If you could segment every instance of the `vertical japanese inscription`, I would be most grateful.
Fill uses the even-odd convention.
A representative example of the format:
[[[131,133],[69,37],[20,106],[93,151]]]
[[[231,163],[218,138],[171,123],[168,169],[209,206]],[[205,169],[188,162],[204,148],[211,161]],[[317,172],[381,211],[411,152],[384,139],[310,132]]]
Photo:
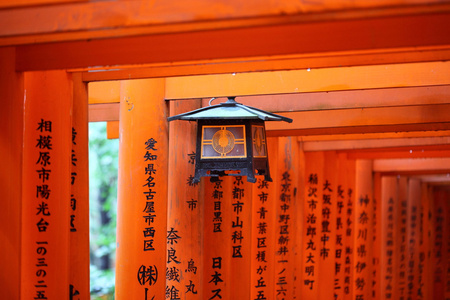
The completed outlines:
[[[385,278],[386,280],[385,293],[384,297],[387,299],[391,299],[393,295],[393,278],[394,272],[393,268],[394,250],[394,200],[391,196],[388,201],[387,210],[388,211],[387,216],[386,244],[386,251],[385,253],[387,261],[386,263]]]
[[[278,225],[279,229],[278,234],[278,250],[276,251],[277,261],[279,265],[279,273],[277,270],[276,279],[276,291],[277,299],[286,299],[288,290],[287,267],[289,264],[289,249],[288,245],[290,238],[289,231],[290,233],[290,216],[291,194],[291,189],[292,181],[290,172],[286,170],[282,175],[280,182],[280,212],[278,218]]]
[[[357,211],[359,212],[355,217],[358,224],[357,226],[356,239],[357,243],[356,254],[355,275],[355,279],[354,283],[355,287],[355,298],[359,300],[364,300],[364,293],[369,287],[370,282],[366,282],[366,274],[369,272],[370,266],[367,265],[368,251],[369,251],[368,247],[369,243],[368,238],[369,234],[369,227],[370,221],[369,209],[370,199],[368,195],[360,196],[359,200],[357,203],[359,207]]]
[[[245,193],[245,189],[243,187],[243,181],[241,176],[237,176],[234,181],[232,195],[233,202],[232,203],[235,220],[232,221],[232,233],[231,237],[232,245],[232,258],[243,258],[242,251],[242,240],[244,239],[243,232],[243,222],[240,218],[240,214],[242,213],[243,209],[244,202],[240,202],[242,201]]]
[[[178,258],[176,252],[176,246],[181,238],[178,234],[178,231],[172,227],[167,233],[167,247],[168,251],[167,258],[168,256],[166,271],[166,278],[167,282],[166,291],[166,298],[173,300],[180,300],[180,290],[173,284],[176,282],[180,282],[181,270],[178,266],[182,263]]]
[[[77,131],[72,126],[72,142],[71,163],[72,167],[71,178],[71,183],[72,187],[76,184],[77,170],[77,161],[78,161],[76,153],[76,143]],[[77,201],[76,197],[77,198],[75,194],[71,194],[71,200],[70,205],[71,209],[70,220],[70,232],[75,232],[77,231],[75,219],[76,219]]]
[[[257,208],[258,220],[256,230],[257,235],[256,236],[257,242],[256,246],[257,248],[256,257],[257,263],[255,267],[257,267],[256,272],[257,275],[255,284],[256,292],[256,298],[253,300],[262,300],[267,299],[266,282],[267,278],[265,278],[268,265],[266,254],[267,243],[266,242],[267,238],[268,224],[266,220],[266,215],[269,211],[267,210],[266,203],[269,198],[269,182],[259,179],[257,188],[258,188],[259,207]]]
[[[350,295],[351,287],[352,273],[353,249],[352,243],[348,241],[353,241],[353,198],[352,200],[353,191],[350,187],[347,191],[346,217],[345,228],[345,235],[347,243],[346,242],[345,252],[344,285],[344,297]]]
[[[338,185],[337,190],[337,197],[336,206],[337,210],[336,225],[336,242],[335,259],[335,274],[334,291],[335,289],[334,297],[336,300],[343,299],[342,294],[342,286],[343,282],[340,280],[344,277],[340,275],[344,272],[343,268],[344,248],[344,242],[343,244],[344,236],[344,223],[343,219],[344,213],[344,209],[345,191],[342,187],[342,185]]]
[[[48,265],[46,259],[48,254],[47,252],[48,242],[45,234],[50,226],[51,206],[49,205],[53,199],[51,196],[51,186],[50,182],[51,172],[51,159],[53,147],[52,140],[52,121],[41,119],[36,129],[38,138],[35,146],[38,150],[36,165],[37,165],[36,174],[39,183],[36,187],[36,228],[37,238],[35,251],[37,255],[35,279],[35,299],[47,299],[46,292],[48,287],[46,282],[47,270]]]
[[[315,257],[316,249],[315,237],[317,233],[316,228],[317,222],[317,218],[316,214],[318,198],[318,177],[317,173],[311,173],[308,178],[307,193],[306,225],[306,235],[305,256],[306,254],[304,285],[311,290],[314,290],[316,259]]]
[[[225,284],[222,278],[222,272],[221,274],[222,264],[222,257],[218,256],[219,257],[213,257],[212,260],[212,268],[214,272],[211,276],[209,283],[213,284],[213,288],[211,291],[212,296],[208,298],[209,300],[218,299],[222,299],[221,291],[222,291],[221,287]]]
[[[155,139],[151,138],[144,142],[144,158],[143,156],[144,166],[145,181],[143,184],[144,189],[143,194],[144,203],[142,212],[143,222],[143,251],[155,251],[154,242],[155,234],[156,230],[154,226],[155,219],[157,218],[157,213],[155,208],[156,186],[155,178],[157,171],[155,168],[155,163],[158,159],[156,146],[157,142]],[[156,265],[152,265],[142,264],[137,271],[137,279],[140,285],[145,286],[152,286],[158,281],[158,270]],[[149,288],[144,288],[144,300],[152,299],[152,297],[149,293]]]
[[[406,282],[407,276],[406,272],[407,260],[407,200],[401,201],[400,224],[400,238],[398,242],[400,243],[400,249],[398,273],[398,289],[399,299],[406,299]]]
[[[71,162],[71,178],[70,183],[71,181],[72,191],[70,201],[70,217],[69,221],[70,227],[69,226],[70,233],[76,233],[77,231],[76,223],[77,209],[77,195],[73,190],[77,191],[79,189],[76,189],[77,181],[76,182],[78,172],[77,167],[78,158],[77,157],[77,133],[76,129],[72,126],[72,139]],[[73,284],[69,284],[69,300],[75,299],[75,296],[79,296],[80,293]]]
[[[222,180],[217,180],[214,185],[214,188],[213,192],[212,197],[214,200],[213,223],[213,232],[215,233],[222,232],[222,203],[223,195]]]
[[[333,191],[331,187],[331,183],[326,179],[323,185],[322,202],[322,218],[321,231],[321,235],[320,242],[321,240],[320,257],[325,261],[329,256],[330,249],[329,247],[331,231],[330,221],[331,209],[331,192]]]

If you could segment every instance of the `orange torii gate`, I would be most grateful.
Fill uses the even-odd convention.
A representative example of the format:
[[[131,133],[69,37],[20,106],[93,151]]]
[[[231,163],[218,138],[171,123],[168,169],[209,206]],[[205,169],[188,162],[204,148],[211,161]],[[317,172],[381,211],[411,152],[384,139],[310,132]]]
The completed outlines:
[[[108,98],[108,104],[97,104],[97,120],[120,121],[110,132],[121,138],[116,298],[120,299],[291,299],[311,296],[320,299],[378,299],[408,297],[416,299],[448,299],[449,193],[444,174],[449,174],[449,72],[450,43],[449,4],[423,0],[413,4],[390,0],[373,3],[337,2],[251,1],[164,3],[157,1],[102,2],[25,0],[18,3],[0,2],[0,85],[3,95],[0,113],[3,205],[0,215],[1,272],[0,283],[5,299],[36,298],[87,299],[89,295],[87,122],[88,98]],[[194,124],[168,126],[166,117],[206,105],[199,100],[219,96],[241,96],[255,107],[282,113],[294,119],[292,128],[281,124],[268,124],[268,145],[274,182],[259,179],[254,186],[237,177],[226,177],[213,184],[204,180],[198,185],[191,185]]]

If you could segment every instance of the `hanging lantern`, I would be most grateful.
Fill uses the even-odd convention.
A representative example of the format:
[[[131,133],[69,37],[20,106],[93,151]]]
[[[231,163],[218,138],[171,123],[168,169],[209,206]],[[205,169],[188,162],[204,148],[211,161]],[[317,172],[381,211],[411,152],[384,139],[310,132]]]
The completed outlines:
[[[197,121],[198,125],[195,164],[195,173],[193,182],[199,182],[201,177],[211,177],[211,181],[217,180],[219,176],[231,175],[236,176],[247,176],[247,182],[256,182],[255,175],[264,175],[266,181],[271,181],[268,161],[267,144],[264,121],[285,121],[291,123],[291,119],[235,102],[235,97],[229,97],[227,101],[223,103],[202,108],[189,112],[170,117],[167,121],[180,120]]]

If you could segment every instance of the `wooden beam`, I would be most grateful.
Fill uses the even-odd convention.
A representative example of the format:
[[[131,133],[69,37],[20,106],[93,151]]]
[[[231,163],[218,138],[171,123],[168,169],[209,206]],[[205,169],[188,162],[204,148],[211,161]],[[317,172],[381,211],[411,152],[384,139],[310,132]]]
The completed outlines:
[[[380,159],[374,160],[374,172],[391,173],[399,174],[402,173],[425,173],[429,174],[448,173],[450,172],[450,158],[432,158],[410,159],[407,158],[403,159]]]
[[[450,129],[450,104],[439,104],[437,105],[423,105],[399,107],[384,107],[357,109],[351,109],[320,111],[296,112],[288,112],[281,114],[293,119],[293,123],[277,122],[267,122],[266,126],[267,136],[286,135],[307,135],[330,134],[357,133],[392,132],[409,131],[446,130]]]
[[[112,103],[116,103],[120,102],[120,81],[106,81],[102,82],[95,82],[89,83],[88,87],[89,91],[89,104]]]
[[[326,135],[318,135],[302,136],[298,137],[299,141],[306,142],[334,141],[359,140],[371,139],[375,140],[386,139],[397,139],[434,137],[446,137],[450,136],[450,131],[440,130],[442,131],[424,131],[402,132],[393,132],[371,133],[348,134]]]
[[[60,0],[20,0],[6,3],[2,0],[0,6],[5,9],[0,12],[0,37],[6,38],[7,45],[46,42],[129,36],[222,28],[245,27],[267,25],[276,25],[297,22],[315,22],[345,19],[361,19],[369,17],[383,17],[437,13],[449,10],[448,5],[436,3],[429,5],[436,1],[422,0],[422,6],[416,1],[413,5],[397,0],[391,0],[364,2],[355,2],[350,0],[327,2],[305,2],[300,5],[295,1],[272,1],[268,0],[243,2],[238,0],[225,1],[195,0],[188,3],[160,1],[105,1],[82,3],[64,3]],[[10,6],[23,6],[18,10]],[[53,3],[58,5],[44,5]]]
[[[409,152],[412,148],[412,147],[419,151],[431,145],[439,145],[447,149],[450,145],[450,137],[446,137],[427,137],[383,139],[384,138],[374,139],[345,140],[315,141],[310,141],[302,142],[304,152],[305,151],[321,151],[338,150],[347,152],[350,151],[355,150],[359,153],[364,149],[370,151],[374,149],[382,149],[398,147],[409,147],[400,149]]]
[[[236,98],[239,103],[272,112],[301,111],[331,109],[396,106],[407,105],[437,104],[450,102],[450,85],[445,85],[441,86],[431,86],[381,89],[340,91],[327,92],[285,94],[244,96]],[[89,104],[110,103],[116,103],[120,101],[119,93],[120,87],[120,81],[103,81],[89,83]],[[226,101],[226,98],[215,98],[212,104],[216,104]],[[203,100],[203,106],[209,106],[210,97]]]
[[[110,121],[108,122],[107,123],[107,138],[110,139],[117,139],[119,138],[119,134],[120,126],[119,121]]]
[[[450,151],[446,150],[424,151],[422,150],[411,152],[412,150],[397,151],[388,149],[384,149],[380,151],[368,152],[359,152],[353,151],[352,153],[348,153],[347,156],[350,159],[385,159],[406,158],[446,158],[450,157]]]
[[[444,104],[450,102],[450,85],[444,85],[442,86],[431,86],[409,87],[379,89],[361,90],[354,90],[323,92],[262,95],[247,96],[239,97],[235,100],[240,103],[267,111],[276,113],[280,112],[299,111],[326,110],[357,108],[365,108],[433,104]],[[367,79],[372,73],[372,67],[365,67],[360,69],[361,74],[366,74],[367,81],[376,80],[372,78]],[[226,101],[226,98],[218,98],[211,104],[216,104]],[[203,106],[208,106],[210,99],[204,99]],[[331,86],[332,82],[323,82],[324,86],[329,83]],[[354,83],[349,78],[349,86]],[[434,70],[432,65],[429,70]],[[299,76],[299,81],[304,79]],[[393,81],[396,78],[390,77]],[[301,71],[297,74],[302,75]],[[427,68],[423,66],[424,71]]]
[[[105,104],[90,104],[89,107],[89,122],[97,122],[114,121],[118,121],[119,119],[120,103],[107,103]]]
[[[320,92],[384,88],[441,85],[450,84],[450,62],[430,62],[428,63],[418,63],[391,65],[361,66],[338,68],[312,69],[303,70],[268,72],[226,74],[168,78],[166,86],[166,99],[182,99],[215,97],[238,96],[291,93]]]
[[[0,100],[2,108],[0,112],[0,125],[2,129],[2,147],[0,147],[0,154],[4,159],[0,167],[0,187],[3,191],[2,208],[0,212],[0,243],[2,247],[2,255],[0,255],[0,264],[2,268],[0,275],[0,281],[3,288],[2,297],[9,299],[21,299],[21,277],[22,253],[21,248],[23,216],[22,195],[25,188],[23,183],[25,170],[22,169],[24,157],[24,132],[25,116],[23,99],[25,98],[24,77],[23,73],[18,73],[14,71],[15,52],[13,47],[2,47],[0,51],[0,63],[2,71],[0,73],[0,87],[3,95]]]
[[[274,122],[266,122],[267,136],[312,135],[364,134],[368,138],[376,138],[399,137],[398,132],[419,131],[418,134],[406,133],[405,137],[430,136],[446,136],[450,127],[450,104],[437,104],[433,105],[418,105],[391,107],[384,107],[326,110],[287,112],[281,114],[293,119],[294,123]],[[109,103],[105,104],[89,104],[89,122],[114,121],[119,121],[119,103]],[[397,134],[385,135],[366,135],[370,133],[384,133],[387,132],[397,132]],[[305,141],[315,141],[317,137],[309,138],[301,137]],[[340,139],[346,138],[350,140],[350,136],[344,137],[334,137]],[[431,131],[426,134],[422,131]]]
[[[304,14],[291,23],[267,22],[255,26],[243,21],[235,25],[208,24],[209,28],[190,27],[186,29],[182,28],[183,24],[165,33],[151,34],[139,32],[140,35],[123,37],[96,39],[94,32],[77,37],[78,41],[57,42],[65,37],[54,36],[51,43],[18,46],[16,68],[21,71],[52,69],[82,68],[86,67],[175,62],[269,56],[318,53],[322,54],[350,51],[360,51],[423,47],[444,47],[450,45],[450,10],[447,6],[444,10],[422,15],[412,14],[372,17],[368,14],[352,19],[343,19],[337,12],[328,20],[303,21]],[[15,41],[3,38],[0,45],[4,45]],[[31,43],[35,38],[16,42]],[[205,5],[209,15],[212,6]],[[2,28],[10,23],[0,24]],[[317,67],[312,63],[311,68]]]
[[[7,8],[12,9],[10,8],[27,7],[31,7],[39,5],[60,4],[70,2],[82,2],[86,0],[17,0],[13,1],[5,0],[0,0],[0,8],[4,9]]]
[[[137,66],[133,65],[93,68],[88,68],[83,74],[83,80],[90,82],[95,81],[120,80],[182,76],[191,75],[224,74],[250,72],[293,70],[313,68],[344,67],[363,65],[389,64],[434,61],[444,61],[450,59],[450,48],[446,47],[417,47],[409,49],[400,49],[376,51],[361,51],[339,52],[316,55],[296,55],[252,57],[229,59],[204,60],[178,63],[172,63],[141,65]]]
[[[450,184],[450,174],[448,173],[449,174],[445,174],[427,175],[423,175],[417,176],[414,178],[417,178],[421,180],[423,182],[434,184]]]

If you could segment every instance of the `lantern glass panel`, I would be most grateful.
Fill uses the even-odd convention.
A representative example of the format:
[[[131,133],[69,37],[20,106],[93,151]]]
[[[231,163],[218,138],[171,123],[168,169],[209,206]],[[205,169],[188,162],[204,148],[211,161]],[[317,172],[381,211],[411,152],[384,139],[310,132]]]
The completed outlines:
[[[201,159],[246,158],[247,154],[245,144],[245,125],[231,125],[223,126],[225,125],[209,126],[202,126],[202,132]]]
[[[267,157],[267,151],[266,138],[264,126],[260,126],[254,125],[252,127],[252,135],[253,153],[253,157]]]

